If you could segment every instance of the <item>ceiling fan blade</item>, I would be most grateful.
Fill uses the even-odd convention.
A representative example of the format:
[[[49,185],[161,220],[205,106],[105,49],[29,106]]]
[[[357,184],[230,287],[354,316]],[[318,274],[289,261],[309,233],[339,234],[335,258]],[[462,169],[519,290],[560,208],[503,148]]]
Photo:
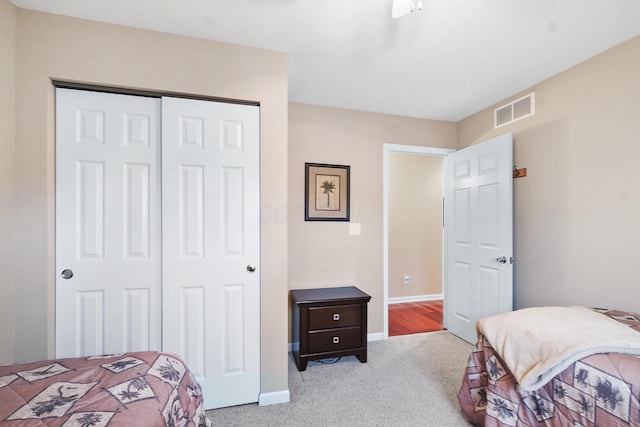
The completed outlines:
[[[398,18],[406,15],[413,12],[414,7],[413,0],[392,0],[392,18]]]

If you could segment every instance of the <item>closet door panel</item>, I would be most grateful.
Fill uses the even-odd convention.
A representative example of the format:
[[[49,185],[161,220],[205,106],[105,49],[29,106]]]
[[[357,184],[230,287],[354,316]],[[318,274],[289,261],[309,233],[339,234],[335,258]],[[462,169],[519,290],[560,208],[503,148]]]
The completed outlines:
[[[163,284],[164,288],[163,331],[164,350],[182,355],[190,367],[196,370],[203,391],[206,409],[258,401],[259,396],[260,322],[259,238],[260,234],[259,175],[259,107],[170,98],[163,98]]]
[[[66,89],[56,89],[56,357],[74,357],[139,350],[161,350],[161,342],[160,157],[160,99]]]

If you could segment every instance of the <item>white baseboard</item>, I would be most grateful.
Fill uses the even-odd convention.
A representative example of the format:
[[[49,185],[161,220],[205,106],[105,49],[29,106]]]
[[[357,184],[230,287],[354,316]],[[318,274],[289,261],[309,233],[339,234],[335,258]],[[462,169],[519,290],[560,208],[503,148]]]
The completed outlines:
[[[380,333],[374,333],[368,334],[367,339],[368,342],[375,341],[383,340],[384,338],[384,333],[382,332],[378,332]]]
[[[258,402],[259,406],[264,406],[276,404],[286,403],[290,401],[290,393],[288,389],[280,391],[267,393],[260,393]]]
[[[430,295],[420,295],[416,296],[398,297],[388,298],[388,304],[404,303],[409,302],[430,301],[435,300],[439,300],[443,299],[443,294],[432,294]]]

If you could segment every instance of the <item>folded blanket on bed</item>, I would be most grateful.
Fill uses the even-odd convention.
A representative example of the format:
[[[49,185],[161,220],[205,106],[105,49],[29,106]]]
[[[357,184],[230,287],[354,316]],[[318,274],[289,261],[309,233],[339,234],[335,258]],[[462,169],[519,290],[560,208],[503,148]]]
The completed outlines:
[[[501,314],[479,320],[477,324],[478,333],[483,335],[500,356],[512,373],[523,391],[532,391],[541,387],[575,361],[593,354],[610,352],[640,355],[640,333],[612,319],[581,306],[568,307],[534,307]]]

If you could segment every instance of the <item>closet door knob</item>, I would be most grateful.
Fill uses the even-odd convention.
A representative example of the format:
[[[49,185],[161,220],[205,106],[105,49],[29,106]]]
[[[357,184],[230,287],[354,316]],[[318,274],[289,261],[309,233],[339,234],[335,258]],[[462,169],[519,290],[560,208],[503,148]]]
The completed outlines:
[[[247,271],[251,273],[255,272],[256,268],[255,265],[251,264],[249,264],[246,268]]]
[[[67,279],[67,280],[73,277],[73,271],[69,269],[66,269],[61,272],[61,276],[63,279]]]

